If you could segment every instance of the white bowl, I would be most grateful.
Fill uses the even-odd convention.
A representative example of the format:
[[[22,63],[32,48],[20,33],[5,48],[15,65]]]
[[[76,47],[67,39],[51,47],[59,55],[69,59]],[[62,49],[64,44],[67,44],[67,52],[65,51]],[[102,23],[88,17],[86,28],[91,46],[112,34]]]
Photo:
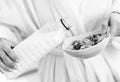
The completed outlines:
[[[82,40],[84,38],[94,34],[98,34],[99,32],[100,31],[95,31],[93,32],[89,32],[85,34],[75,36],[71,37],[70,37],[66,39],[65,40],[63,43],[62,47],[64,51],[70,55],[75,57],[84,59],[89,58],[90,58],[97,55],[103,50],[104,50],[108,43],[110,39],[110,36],[112,35],[108,34],[109,35],[100,42],[95,45],[88,48],[83,49],[79,50],[73,50],[68,47],[74,42],[72,41],[78,40]]]

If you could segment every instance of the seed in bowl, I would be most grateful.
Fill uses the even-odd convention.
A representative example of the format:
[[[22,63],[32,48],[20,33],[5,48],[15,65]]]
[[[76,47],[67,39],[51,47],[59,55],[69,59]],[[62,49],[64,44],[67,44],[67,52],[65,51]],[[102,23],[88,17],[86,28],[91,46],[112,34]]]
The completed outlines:
[[[98,33],[100,34],[94,34],[90,36],[86,37],[82,40],[76,40],[72,42],[70,49],[74,50],[78,50],[88,48],[97,44],[100,42],[106,37],[105,34],[104,34]]]

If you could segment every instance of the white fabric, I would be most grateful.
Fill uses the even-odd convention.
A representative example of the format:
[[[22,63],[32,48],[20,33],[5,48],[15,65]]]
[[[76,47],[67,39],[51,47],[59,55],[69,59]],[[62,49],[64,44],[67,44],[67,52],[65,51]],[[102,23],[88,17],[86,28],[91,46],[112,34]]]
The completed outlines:
[[[18,0],[13,1],[7,0],[0,0],[0,23],[2,23],[10,25],[15,26],[19,29],[21,38],[22,37],[26,37],[33,33],[35,30],[39,29],[47,23],[56,22],[60,17],[64,17],[69,18],[73,21],[72,26],[74,26],[74,28],[72,28],[72,32],[76,34],[80,34],[86,31],[86,32],[99,28],[99,26],[98,26],[102,19],[106,11],[110,9],[112,6],[112,2],[113,0]],[[61,55],[55,55],[59,53],[57,52],[52,52],[48,55],[46,55],[41,61],[40,59],[39,72],[39,76],[40,82],[100,82],[115,82],[120,81],[120,73],[119,54],[120,52],[110,45],[105,49],[103,53],[99,54],[97,56],[90,59],[83,60],[75,58],[72,57],[67,54],[62,55],[64,54],[61,51]],[[115,0],[116,2],[117,9],[119,12],[119,3],[118,5],[119,0]],[[116,10],[115,6],[112,10]],[[120,45],[117,44],[117,46],[120,46]],[[116,41],[119,43],[117,39]]]
[[[3,82],[31,82],[36,81],[34,82],[39,82],[39,80],[36,68],[38,65],[36,64],[31,67],[33,68],[31,68],[23,75],[17,79],[11,80],[9,80],[9,79],[5,77],[5,75],[0,73],[0,81]]]
[[[0,38],[4,38],[15,42],[18,42],[18,40],[14,34],[15,33],[11,32],[11,30],[4,26],[0,25]]]
[[[115,11],[120,12],[120,6],[119,8],[120,2],[120,0],[114,0],[113,7],[112,6],[112,11]]]
[[[17,69],[12,71],[13,72],[7,72],[3,70],[2,70],[6,76],[10,79],[14,79],[21,75],[28,70],[31,66],[32,65],[33,65],[38,62],[41,58],[48,54],[48,53],[54,49],[59,45],[61,44],[65,37],[65,34],[66,30],[64,29],[62,29],[63,27],[61,23],[60,24],[58,23],[54,24],[48,24],[44,25],[44,27],[39,30],[35,31],[33,34],[23,41],[16,46],[13,50],[18,57],[19,57],[19,61],[16,66],[17,66]],[[62,27],[61,29],[60,26]],[[51,29],[52,26],[52,31]]]

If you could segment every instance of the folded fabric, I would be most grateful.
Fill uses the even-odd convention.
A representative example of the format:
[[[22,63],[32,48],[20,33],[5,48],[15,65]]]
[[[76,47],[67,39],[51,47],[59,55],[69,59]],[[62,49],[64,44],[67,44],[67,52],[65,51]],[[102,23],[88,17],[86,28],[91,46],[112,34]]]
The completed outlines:
[[[16,54],[19,58],[20,60],[17,64],[17,68],[18,66],[17,70],[13,70],[12,72],[8,72],[4,71],[5,75],[10,79],[12,79],[16,78],[22,74],[30,68],[28,67],[30,67],[34,64],[36,63],[44,56],[52,50],[58,45],[61,43],[64,38],[64,35],[65,33],[63,29],[59,28],[60,27],[56,25],[58,24],[48,24],[46,25],[42,28],[39,30],[35,32],[30,36],[15,47],[14,50]],[[50,28],[52,28],[52,29],[51,31]],[[53,28],[54,28],[56,29],[53,30]]]

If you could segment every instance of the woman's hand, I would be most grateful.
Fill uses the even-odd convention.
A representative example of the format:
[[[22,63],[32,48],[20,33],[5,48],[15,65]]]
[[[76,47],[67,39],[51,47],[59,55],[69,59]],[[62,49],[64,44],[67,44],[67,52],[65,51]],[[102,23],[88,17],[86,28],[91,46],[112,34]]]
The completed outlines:
[[[16,65],[14,65],[18,62],[18,58],[15,54],[12,49],[15,45],[16,44],[11,41],[9,41],[5,39],[0,39],[0,67],[2,70],[10,72],[11,71],[14,69],[16,69]]]
[[[110,22],[110,32],[113,37],[120,36],[120,14],[118,13],[112,13],[109,19],[110,20],[109,24]]]
[[[109,31],[111,34],[111,38],[109,42],[109,43],[114,49],[119,50],[120,50],[120,46],[119,48],[120,42],[120,13],[116,12],[114,12],[110,14],[109,17],[109,27],[110,27]]]

